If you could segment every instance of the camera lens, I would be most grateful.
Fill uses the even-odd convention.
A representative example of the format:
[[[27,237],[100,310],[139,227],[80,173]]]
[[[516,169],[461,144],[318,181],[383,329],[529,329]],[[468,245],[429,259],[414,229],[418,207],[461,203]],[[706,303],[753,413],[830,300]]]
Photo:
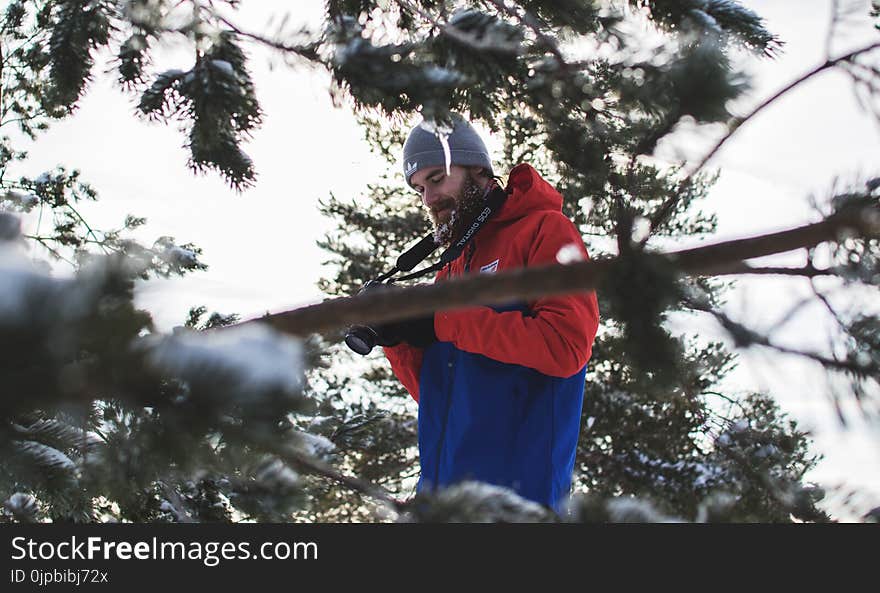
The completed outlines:
[[[352,326],[347,333],[345,337],[345,342],[350,349],[361,355],[368,355],[376,345],[377,334],[373,329],[366,326]]]

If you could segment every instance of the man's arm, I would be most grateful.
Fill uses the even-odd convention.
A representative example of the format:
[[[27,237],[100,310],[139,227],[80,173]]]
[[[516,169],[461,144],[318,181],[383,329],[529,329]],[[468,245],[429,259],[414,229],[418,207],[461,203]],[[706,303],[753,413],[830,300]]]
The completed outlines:
[[[595,292],[541,298],[532,303],[528,312],[512,311],[499,313],[488,307],[479,307],[456,311],[438,312],[435,317],[435,330],[439,340],[451,342],[461,350],[484,355],[494,360],[528,367],[550,376],[567,377],[577,373],[589,360],[599,320],[598,305]],[[569,244],[576,245],[584,257],[588,257],[581,237],[572,223],[562,213],[545,216],[531,246],[527,266],[557,263],[558,251]]]
[[[419,377],[424,350],[421,348],[417,348],[404,343],[395,346],[383,348],[386,357],[390,363],[394,373],[416,402],[419,402]]]

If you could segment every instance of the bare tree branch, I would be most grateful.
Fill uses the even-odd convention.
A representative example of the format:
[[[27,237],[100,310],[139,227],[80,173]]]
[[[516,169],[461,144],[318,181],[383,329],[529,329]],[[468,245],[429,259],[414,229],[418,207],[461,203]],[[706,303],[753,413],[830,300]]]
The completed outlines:
[[[293,53],[312,62],[317,62],[325,66],[327,65],[317,57],[317,52],[319,42],[314,42],[304,45],[293,45],[255,33],[246,31],[242,29],[233,22],[220,14],[215,9],[211,9],[211,13],[216,19],[224,24],[234,32],[240,36],[248,38],[261,44],[286,53]]]
[[[733,320],[722,312],[702,307],[703,311],[715,317],[728,332],[740,348],[744,348],[755,345],[764,347],[781,353],[803,357],[818,363],[827,369],[853,373],[864,377],[869,367],[861,365],[854,361],[840,360],[835,357],[831,358],[819,353],[792,348],[773,343],[767,336],[755,332]]]
[[[827,60],[822,64],[809,71],[790,83],[762,102],[745,116],[734,119],[730,124],[729,131],[714,145],[682,183],[682,187],[686,187],[720,149],[741,127],[781,97],[818,74],[839,64],[852,62],[858,56],[880,48],[880,41],[852,51],[837,58]],[[671,214],[679,199],[680,193],[670,197],[658,210],[652,218],[650,227],[652,231],[664,223]],[[648,240],[647,236],[642,242],[642,245]]]
[[[813,278],[821,276],[832,276],[836,273],[829,269],[818,269],[810,265],[797,268],[781,267],[754,267],[744,262],[733,262],[726,267],[718,269],[713,275],[773,275],[796,276],[800,277]]]
[[[606,259],[563,265],[552,265],[522,269],[491,275],[480,275],[433,284],[403,288],[393,287],[353,297],[330,299],[322,303],[249,320],[242,323],[263,322],[285,333],[302,336],[330,331],[357,323],[378,323],[418,316],[437,311],[523,300],[532,300],[545,295],[578,293],[595,289],[616,260]],[[864,236],[877,236],[880,232],[880,208],[869,206],[842,210],[819,222],[793,229],[663,254],[685,275],[703,276],[727,273],[731,265],[741,265],[744,260],[811,247],[823,242],[836,240],[842,233],[854,231]]]
[[[810,286],[816,298],[819,299],[831,316],[834,318],[840,329],[847,331],[847,325],[843,320],[825,295],[821,293],[815,283],[811,278]]]

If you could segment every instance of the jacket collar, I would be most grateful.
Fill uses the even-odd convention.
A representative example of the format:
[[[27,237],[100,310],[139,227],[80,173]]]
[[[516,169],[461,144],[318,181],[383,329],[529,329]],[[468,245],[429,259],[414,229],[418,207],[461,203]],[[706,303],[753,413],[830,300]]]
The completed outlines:
[[[502,209],[490,219],[490,223],[508,222],[522,217],[530,213],[538,211],[550,211],[561,212],[563,199],[560,193],[552,186],[530,165],[522,163],[512,169],[508,177],[508,188],[511,192]]]

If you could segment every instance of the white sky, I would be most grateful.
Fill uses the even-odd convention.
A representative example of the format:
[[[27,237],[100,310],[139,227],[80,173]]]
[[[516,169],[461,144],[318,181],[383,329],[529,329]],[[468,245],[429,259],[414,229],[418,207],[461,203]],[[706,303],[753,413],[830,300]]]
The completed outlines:
[[[286,66],[261,48],[251,48],[251,68],[266,120],[245,149],[254,160],[259,176],[256,187],[236,196],[215,173],[196,177],[187,170],[183,135],[172,126],[149,124],[133,117],[134,99],[117,89],[112,76],[98,76],[74,117],[55,124],[29,148],[30,157],[17,173],[36,175],[59,164],[76,168],[100,193],[99,203],[82,211],[97,227],[118,225],[127,212],[149,218],[139,237],[148,244],[163,234],[201,246],[211,270],[182,279],[148,282],[139,292],[138,302],[150,311],[162,330],[182,323],[190,306],[205,304],[210,310],[252,316],[319,301],[322,297],[316,287],[326,255],[314,244],[334,224],[319,214],[316,200],[329,196],[354,197],[378,177],[385,163],[370,151],[350,111],[331,106],[327,74]],[[828,71],[781,100],[741,129],[710,164],[723,170],[709,204],[719,217],[718,239],[726,239],[794,226],[815,220],[806,204],[808,194],[826,195],[834,178],[879,171],[880,129],[857,106],[847,77]],[[842,432],[834,420],[823,373],[777,356],[747,354],[730,382],[733,389],[765,389],[776,395],[783,408],[815,431],[816,449],[827,457],[811,477],[830,485],[844,482],[871,490],[875,496],[861,505],[880,503],[880,430],[862,426]],[[823,60],[831,0],[801,0],[794,9],[790,0],[745,0],[787,44],[777,60],[747,61],[756,89],[740,107],[743,111]],[[745,321],[768,324],[785,312],[785,305],[806,294],[804,285],[786,279],[744,279],[731,297],[730,312]],[[269,15],[291,5],[291,23],[314,22],[322,15],[320,1],[246,3],[238,20],[247,30],[264,30]],[[841,30],[833,47],[833,56],[879,38],[864,15],[859,23]],[[712,141],[683,133],[661,144],[659,156],[684,154],[696,159]],[[785,338],[823,346],[820,317],[813,311],[801,317]],[[190,58],[181,48],[170,48],[155,59],[163,68],[188,67]],[[778,261],[794,265],[803,259],[789,256]]]

